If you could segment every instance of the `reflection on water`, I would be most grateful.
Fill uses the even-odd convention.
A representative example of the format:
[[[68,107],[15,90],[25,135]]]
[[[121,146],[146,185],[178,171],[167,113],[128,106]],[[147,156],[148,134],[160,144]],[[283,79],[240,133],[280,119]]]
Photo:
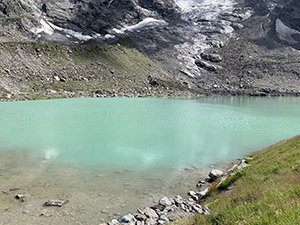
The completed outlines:
[[[300,99],[293,98],[204,97],[195,99],[77,99],[0,103],[0,150],[0,191],[5,191],[0,194],[0,224],[81,224],[98,224],[118,215],[133,211],[137,208],[148,205],[165,195],[183,194],[194,187],[199,178],[204,177],[211,168],[210,164],[217,164],[217,167],[227,167],[229,162],[281,140],[300,133]],[[43,203],[50,199],[67,199],[71,200],[62,208],[43,208]],[[27,202],[23,203],[14,199],[14,194],[24,194]],[[186,166],[194,169],[184,170]],[[13,188],[18,190],[8,191]]]

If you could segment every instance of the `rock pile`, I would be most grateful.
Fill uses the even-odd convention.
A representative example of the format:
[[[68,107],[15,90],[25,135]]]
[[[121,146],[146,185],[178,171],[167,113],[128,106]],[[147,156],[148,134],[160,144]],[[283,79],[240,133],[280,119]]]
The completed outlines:
[[[200,200],[204,198],[210,190],[210,185],[213,183],[219,185],[228,177],[234,174],[236,169],[241,170],[248,165],[244,158],[240,163],[236,164],[229,170],[225,173],[219,170],[215,169],[209,172],[208,177],[205,181],[201,181],[196,185],[200,191],[188,191],[189,198],[183,198],[178,195],[172,198],[164,197],[159,200],[157,205],[156,205],[142,209],[138,209],[136,213],[132,214],[128,214],[116,219],[111,220],[107,225],[151,225],[162,224],[173,221],[196,214],[209,215],[211,212],[207,206],[200,205]]]
[[[192,215],[196,213],[204,214],[208,214],[209,212],[208,208],[203,208],[197,201],[192,198],[185,199],[178,195],[173,198],[163,197],[157,205],[151,207],[147,207],[143,209],[138,209],[136,213],[132,214],[128,214],[118,219],[114,219],[107,225],[134,225],[132,224],[140,225],[144,225],[144,224],[148,225],[163,224],[167,222],[171,222],[181,218],[186,217]]]

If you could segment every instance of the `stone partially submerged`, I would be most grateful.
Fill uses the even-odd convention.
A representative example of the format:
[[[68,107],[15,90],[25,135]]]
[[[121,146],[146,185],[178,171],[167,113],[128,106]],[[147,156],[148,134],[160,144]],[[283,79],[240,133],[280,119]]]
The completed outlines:
[[[69,201],[70,200],[49,200],[43,204],[45,205],[43,206],[54,206],[61,207]]]
[[[211,181],[215,181],[217,178],[221,177],[224,173],[222,171],[218,170],[214,170],[216,169],[212,170],[209,172],[209,179],[210,177]]]

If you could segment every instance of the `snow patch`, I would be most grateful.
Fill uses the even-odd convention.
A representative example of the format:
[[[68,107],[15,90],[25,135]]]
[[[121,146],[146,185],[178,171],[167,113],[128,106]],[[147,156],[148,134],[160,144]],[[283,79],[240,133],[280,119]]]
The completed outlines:
[[[117,28],[112,29],[113,32],[117,34],[122,34],[126,32],[127,31],[131,32],[136,31],[143,29],[157,27],[161,26],[165,26],[169,24],[167,22],[163,20],[159,20],[152,18],[145,18],[145,19],[137,24],[131,26],[127,26],[121,29],[115,29]]]
[[[105,40],[112,39],[113,39],[117,36],[109,34],[108,35],[107,33],[104,37]]]
[[[53,35],[55,31],[58,31],[62,33],[67,37],[70,38],[75,38],[81,41],[87,41],[93,38],[92,36],[87,35],[83,35],[82,33],[74,31],[70,29],[67,29],[59,27],[50,22],[45,19],[41,19],[40,21],[41,27],[39,28],[33,28],[32,31],[34,33],[38,36],[43,32],[49,35]],[[97,34],[93,36],[97,37]],[[99,34],[98,35],[99,37]]]
[[[300,32],[297,30],[290,28],[287,26],[278,18],[276,21],[276,30],[278,38],[284,41],[288,42],[292,44],[294,44],[299,43],[291,36],[295,34],[300,34]]]
[[[51,27],[55,30],[59,31],[65,34],[66,35],[68,35],[78,39],[82,41],[87,41],[91,39],[92,39],[92,37],[88,35],[83,35],[82,33],[78,32],[72,30],[59,27],[55,25],[50,22],[47,23],[51,26],[49,27]]]
[[[32,31],[34,33],[37,35],[43,32],[49,35],[52,35],[54,33],[54,29],[45,21],[42,18],[40,21],[41,27],[39,28],[33,28]]]

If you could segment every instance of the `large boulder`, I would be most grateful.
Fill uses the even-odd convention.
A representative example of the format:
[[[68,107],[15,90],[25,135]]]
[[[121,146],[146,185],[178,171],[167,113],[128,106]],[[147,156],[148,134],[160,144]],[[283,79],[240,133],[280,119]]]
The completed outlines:
[[[222,176],[224,173],[222,171],[218,170],[214,170],[216,169],[212,170],[209,172],[209,178],[213,181],[214,181],[218,178]]]

